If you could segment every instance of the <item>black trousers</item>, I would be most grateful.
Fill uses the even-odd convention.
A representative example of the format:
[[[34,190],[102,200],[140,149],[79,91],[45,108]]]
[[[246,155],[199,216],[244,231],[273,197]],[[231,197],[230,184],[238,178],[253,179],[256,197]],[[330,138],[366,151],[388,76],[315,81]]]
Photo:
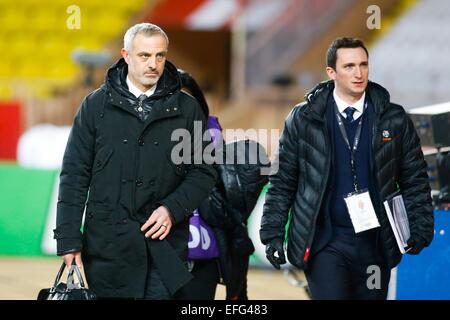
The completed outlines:
[[[184,300],[214,300],[217,286],[219,279],[218,264],[217,259],[209,259],[207,260],[198,260],[193,262],[194,264],[193,268],[191,272],[194,278],[189,282],[181,289],[177,295],[177,299]]]
[[[149,265],[147,275],[146,285],[146,289],[144,299],[153,300],[168,300],[176,298],[173,297],[165,286],[161,278],[159,271],[155,268],[154,264],[151,264],[149,260]]]
[[[383,262],[381,255],[377,249],[376,240],[373,233],[369,231],[365,234],[356,235],[338,234],[333,236],[331,240],[323,249],[316,253],[311,255],[307,270],[305,272],[312,298],[321,300],[330,299],[353,299],[376,300],[385,300],[387,297],[387,291],[390,278],[390,270]]]
[[[147,247],[147,261],[148,259],[147,268],[147,274],[145,290],[144,299],[151,300],[170,300],[176,297],[172,296],[166,287],[163,282],[159,271],[156,267],[154,262],[152,262],[152,258]]]

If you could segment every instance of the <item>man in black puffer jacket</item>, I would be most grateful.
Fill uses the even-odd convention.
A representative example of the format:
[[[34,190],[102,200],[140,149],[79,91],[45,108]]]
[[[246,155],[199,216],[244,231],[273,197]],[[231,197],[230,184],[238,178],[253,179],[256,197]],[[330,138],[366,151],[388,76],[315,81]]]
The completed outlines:
[[[270,186],[266,198],[260,232],[261,240],[266,246],[267,259],[277,268],[286,261],[283,246],[286,225],[290,209],[292,209],[288,232],[287,256],[291,263],[305,272],[313,299],[386,299],[391,269],[400,263],[401,255],[382,203],[396,191],[401,193],[407,210],[411,235],[408,241],[410,249],[408,253],[417,254],[432,241],[434,228],[433,211],[426,167],[419,139],[411,121],[401,106],[391,103],[389,93],[381,86],[368,80],[368,52],[361,40],[350,38],[339,38],[332,43],[327,53],[327,74],[332,80],[318,84],[306,97],[306,101],[296,106],[287,117],[278,150],[279,171],[270,176]],[[372,213],[370,224],[360,232],[357,217],[363,207]],[[348,205],[350,193],[358,201],[356,206]],[[370,276],[376,276],[377,281],[371,284]]]

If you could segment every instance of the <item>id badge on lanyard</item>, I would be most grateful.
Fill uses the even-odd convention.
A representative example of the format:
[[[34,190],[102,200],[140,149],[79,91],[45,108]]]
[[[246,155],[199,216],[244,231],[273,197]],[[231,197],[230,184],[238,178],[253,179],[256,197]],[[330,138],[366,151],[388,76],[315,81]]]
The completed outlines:
[[[353,145],[351,147],[340,115],[336,107],[336,115],[339,127],[344,140],[351,154],[351,169],[353,181],[354,191],[346,196],[344,198],[355,232],[358,233],[372,229],[380,226],[379,222],[376,215],[369,193],[367,189],[361,190],[360,191],[357,179],[355,155],[359,142],[361,133],[362,121],[362,116],[359,122]]]
[[[380,226],[379,222],[376,215],[368,190],[359,190],[361,191],[354,192],[348,195],[344,198],[355,232],[358,233],[372,229]]]

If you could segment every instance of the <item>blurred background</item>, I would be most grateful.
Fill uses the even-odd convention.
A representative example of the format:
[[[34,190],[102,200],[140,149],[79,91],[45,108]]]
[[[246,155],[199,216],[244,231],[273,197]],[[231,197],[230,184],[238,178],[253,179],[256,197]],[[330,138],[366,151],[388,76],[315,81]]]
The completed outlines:
[[[152,22],[166,30],[170,40],[168,59],[178,67],[190,72],[204,90],[212,115],[216,115],[224,129],[252,129],[281,130],[287,114],[317,82],[325,80],[325,52],[332,40],[341,36],[359,37],[365,41],[370,53],[370,79],[390,90],[392,101],[403,105],[411,115],[420,135],[428,166],[435,207],[436,229],[434,242],[418,257],[407,256],[393,274],[390,297],[400,299],[450,299],[449,179],[450,119],[450,2],[438,0],[155,0],[101,1],[97,0],[0,0],[0,299],[34,299],[39,289],[51,285],[60,261],[54,257],[56,245],[51,235],[54,227],[59,171],[67,137],[75,114],[83,97],[103,82],[106,69],[119,58],[125,31],[136,22]],[[289,266],[279,273],[268,267],[258,233],[265,188],[249,222],[249,231],[256,248],[249,277],[249,299],[306,299],[304,277]],[[261,141],[271,157],[278,143],[263,140]],[[277,293],[262,289],[270,283],[277,283]],[[36,280],[25,278],[26,274],[32,275]]]

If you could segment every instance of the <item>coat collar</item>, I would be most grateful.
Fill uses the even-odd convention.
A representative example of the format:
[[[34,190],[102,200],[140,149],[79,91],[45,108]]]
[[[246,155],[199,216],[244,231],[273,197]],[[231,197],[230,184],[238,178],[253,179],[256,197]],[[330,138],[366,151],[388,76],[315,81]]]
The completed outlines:
[[[305,100],[308,106],[307,111],[311,117],[319,121],[325,121],[327,102],[330,94],[332,95],[334,88],[334,80],[329,80],[320,83],[305,95]],[[375,114],[379,116],[385,112],[389,105],[390,101],[390,96],[387,90],[375,82],[369,81],[367,86],[366,93],[373,104]]]
[[[126,79],[128,72],[128,65],[122,57],[113,65],[107,70],[104,86],[103,86],[109,97],[110,103],[120,107],[129,107],[137,102],[137,98],[128,90]],[[156,99],[167,98],[169,97],[181,89],[181,82],[180,77],[176,68],[170,61],[166,61],[165,67],[163,73],[158,81],[156,89],[153,95],[148,99]]]

